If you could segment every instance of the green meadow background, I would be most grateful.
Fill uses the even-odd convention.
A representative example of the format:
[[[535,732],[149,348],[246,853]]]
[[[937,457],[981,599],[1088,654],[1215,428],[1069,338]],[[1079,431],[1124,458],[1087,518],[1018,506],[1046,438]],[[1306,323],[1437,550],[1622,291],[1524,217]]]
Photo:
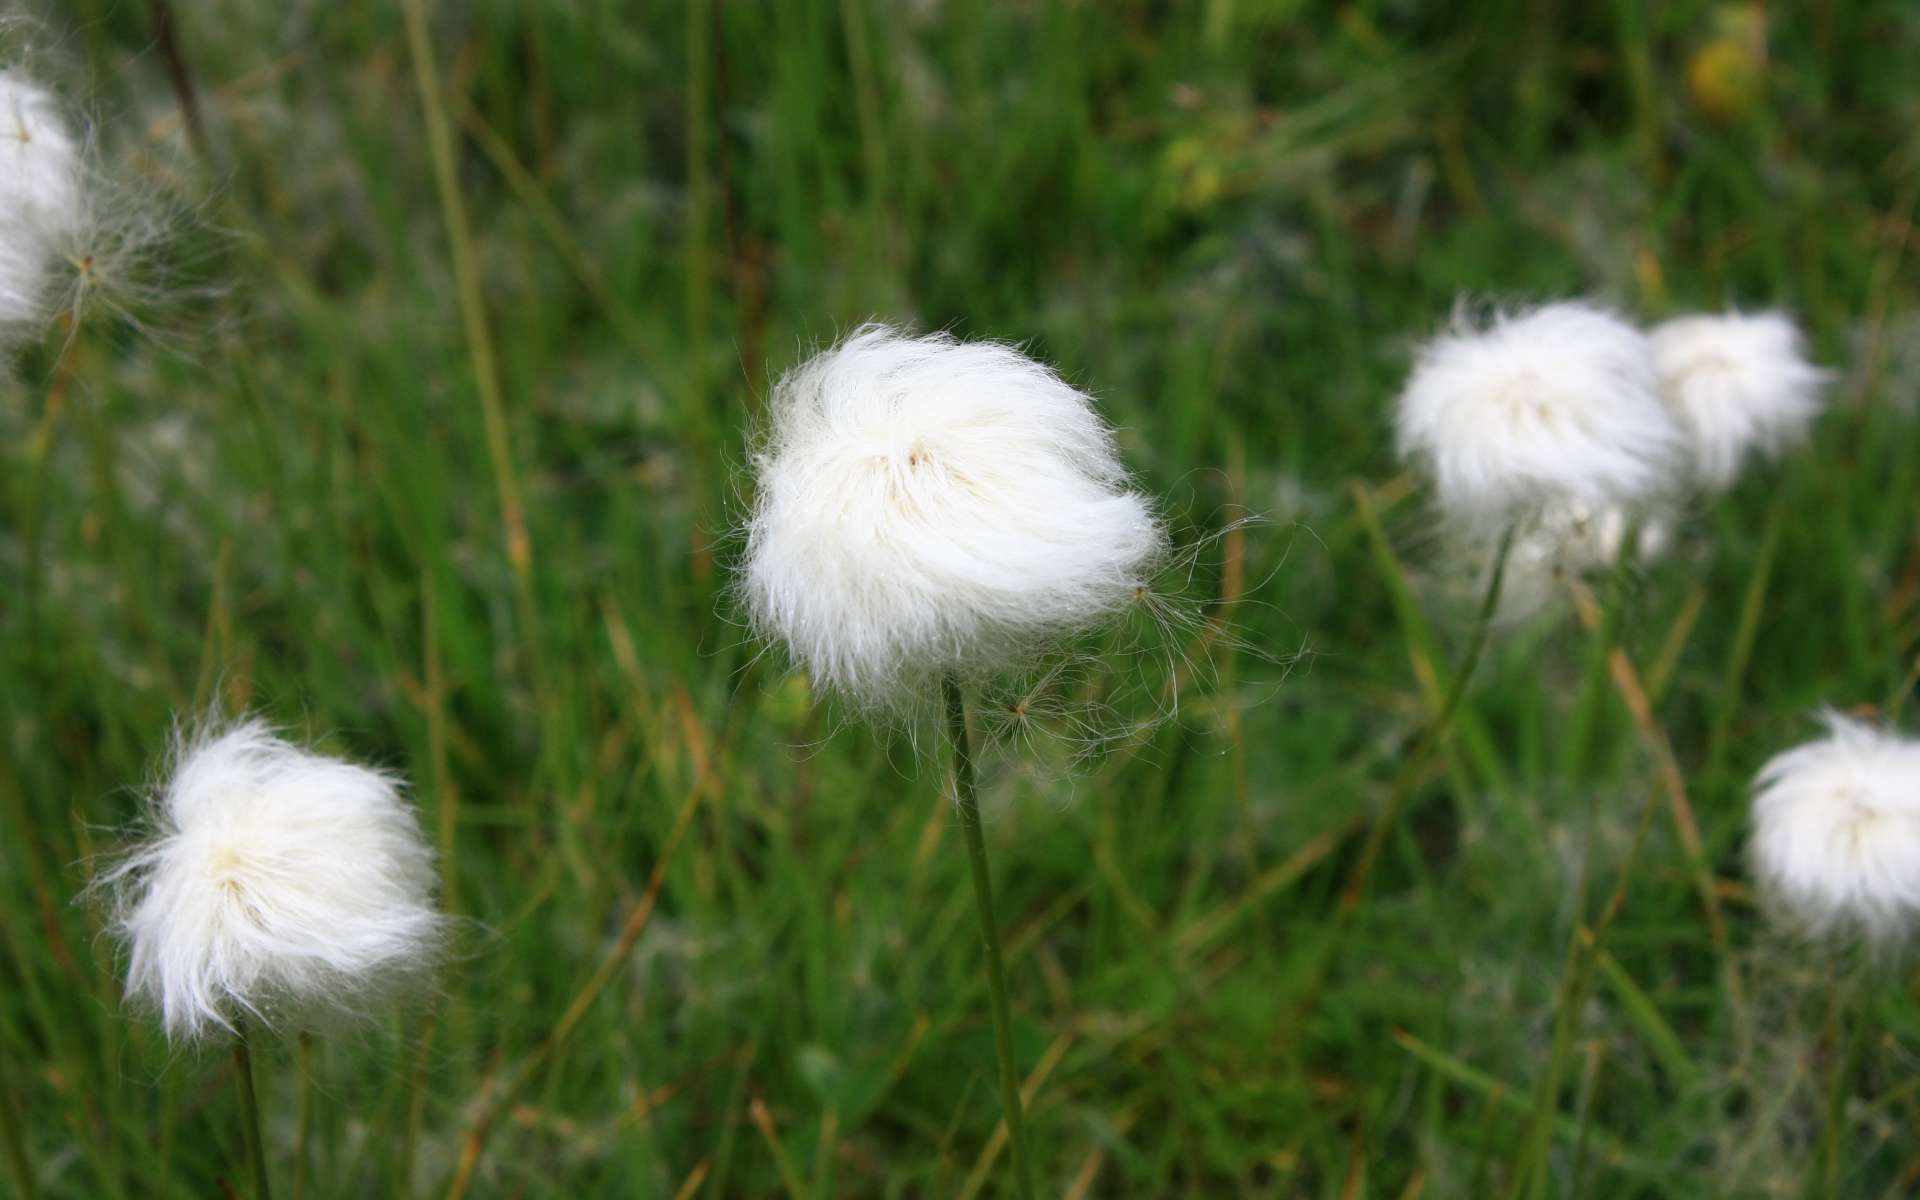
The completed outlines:
[[[0,1089],[41,1197],[244,1195],[235,1075],[222,1047],[176,1048],[123,1003],[105,912],[75,896],[120,845],[177,717],[253,709],[326,748],[406,772],[462,924],[436,1000],[354,1031],[260,1046],[265,1132],[280,1197],[981,1197],[1009,1194],[972,900],[935,729],[863,727],[749,642],[725,591],[746,498],[744,439],[779,372],[868,317],[1020,342],[1095,395],[1192,556],[1197,623],[1174,628],[1147,686],[1076,674],[1039,711],[1100,698],[1178,714],[1088,763],[1048,736],[1009,739],[983,789],[1042,1192],[1074,1197],[1908,1196],[1920,1183],[1920,996],[1909,960],[1872,962],[1770,933],[1741,860],[1748,779],[1771,753],[1814,735],[1817,706],[1887,710],[1913,692],[1920,603],[1920,7],[1894,0],[1767,4],[845,0],[434,4],[409,36],[409,3],[176,1],[171,55],[137,0],[71,0],[9,42],[90,116],[101,159],[170,225],[155,251],[100,260],[95,303],[15,359],[0,395]],[[1810,447],[1685,511],[1671,551],[1627,579],[1618,659],[1602,661],[1570,604],[1500,626],[1459,721],[1352,904],[1342,904],[1367,834],[1465,642],[1473,597],[1389,439],[1388,409],[1410,353],[1464,294],[1504,301],[1592,294],[1644,319],[1735,304],[1797,313],[1835,383]],[[179,116],[174,65],[197,94],[204,159]],[[1570,728],[1591,693],[1591,741]]]

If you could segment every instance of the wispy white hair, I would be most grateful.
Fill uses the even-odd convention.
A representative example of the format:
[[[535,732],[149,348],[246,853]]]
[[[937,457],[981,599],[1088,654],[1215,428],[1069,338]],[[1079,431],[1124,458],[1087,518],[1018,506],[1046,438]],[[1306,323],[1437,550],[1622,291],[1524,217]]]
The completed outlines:
[[[1651,339],[1665,399],[1690,439],[1695,476],[1703,486],[1718,489],[1728,487],[1750,455],[1774,453],[1803,439],[1821,407],[1821,390],[1829,374],[1807,362],[1800,332],[1789,317],[1780,313],[1746,314],[1685,316],[1661,324],[1652,331]]]
[[[43,317],[53,289],[52,269],[63,246],[70,242],[83,220],[84,161],[81,149],[51,94],[14,69],[0,70],[0,341],[8,340]]]
[[[1859,931],[1881,944],[1909,935],[1920,912],[1920,743],[1828,711],[1822,716],[1829,735],[1770,759],[1756,778],[1749,851],[1753,871],[1764,895],[1791,925],[1812,936]]]
[[[972,676],[1010,666],[1048,640],[1089,627],[1125,607],[1161,559],[1167,541],[1150,502],[1131,488],[1108,427],[1087,396],[1014,348],[990,342],[962,343],[943,333],[913,338],[883,325],[869,325],[782,377],[772,393],[769,418],[752,458],[756,486],[741,586],[754,630],[784,642],[813,679],[866,709],[910,709],[946,671]]]
[[[1590,512],[1643,502],[1668,487],[1684,449],[1682,432],[1661,402],[1651,346],[1643,333],[1609,311],[1584,302],[1561,302],[1513,315],[1498,315],[1483,329],[1458,316],[1451,330],[1423,346],[1396,407],[1396,429],[1399,452],[1430,475],[1438,505],[1447,518],[1464,528],[1495,529],[1529,519],[1550,506],[1576,504]]]
[[[434,862],[395,776],[316,754],[282,741],[260,720],[248,720],[223,728],[210,725],[178,738],[169,776],[148,805],[149,837],[101,880],[116,896],[114,928],[128,949],[127,994],[157,1008],[169,1037],[190,1040],[235,1027],[242,1016],[271,1025],[324,1026],[357,1016],[428,978],[442,942],[444,919],[433,905]]]

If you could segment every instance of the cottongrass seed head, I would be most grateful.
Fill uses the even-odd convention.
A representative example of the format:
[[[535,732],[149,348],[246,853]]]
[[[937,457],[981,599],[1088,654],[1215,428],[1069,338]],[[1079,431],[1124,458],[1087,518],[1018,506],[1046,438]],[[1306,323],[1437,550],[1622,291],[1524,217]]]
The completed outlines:
[[[229,236],[210,223],[195,171],[177,170],[166,147],[149,137],[120,135],[109,154],[92,124],[77,119],[73,110],[0,50],[0,353],[37,339],[56,316],[69,317],[68,337],[76,335],[83,320],[96,313],[159,343],[193,343],[218,324],[209,304],[228,290],[214,260]]]
[[[1756,776],[1749,855],[1758,886],[1776,913],[1796,931],[1815,937],[1858,932],[1878,946],[1900,941],[1912,933],[1920,908],[1920,743],[1831,712],[1822,715],[1829,735],[1774,757]]]
[[[1800,331],[1789,317],[1781,313],[1733,314],[1678,317],[1653,328],[1651,339],[1665,400],[1689,437],[1695,477],[1706,488],[1725,489],[1750,457],[1776,453],[1803,440],[1821,408],[1821,391],[1830,374],[1807,361]]]
[[[1533,519],[1549,508],[1573,506],[1590,513],[1645,503],[1668,487],[1683,450],[1683,435],[1661,401],[1652,351],[1647,338],[1622,318],[1586,302],[1561,302],[1513,315],[1498,314],[1484,329],[1457,315],[1451,330],[1423,346],[1395,410],[1400,453],[1429,475],[1442,514],[1457,528],[1485,532]]]
[[[945,672],[973,678],[1020,664],[1050,641],[1086,629],[1123,610],[1161,562],[1168,543],[1150,501],[1131,487],[1109,429],[1087,396],[1014,348],[989,342],[963,343],[944,333],[913,337],[882,325],[868,325],[783,377],[772,392],[768,422],[752,457],[756,486],[740,586],[755,633],[784,642],[811,678],[865,710],[905,712],[918,706]]]
[[[306,751],[282,740],[259,719],[180,735],[166,781],[149,802],[149,838],[102,878],[116,900],[114,927],[128,951],[127,993],[157,1009],[170,1038],[192,1040],[236,1028],[243,1018],[275,1026],[324,1027],[361,1016],[427,982],[443,941],[444,918],[433,905],[434,861],[395,776]]]
[[[43,319],[57,289],[53,270],[84,220],[84,155],[52,94],[16,69],[0,69],[0,344],[15,340]]]

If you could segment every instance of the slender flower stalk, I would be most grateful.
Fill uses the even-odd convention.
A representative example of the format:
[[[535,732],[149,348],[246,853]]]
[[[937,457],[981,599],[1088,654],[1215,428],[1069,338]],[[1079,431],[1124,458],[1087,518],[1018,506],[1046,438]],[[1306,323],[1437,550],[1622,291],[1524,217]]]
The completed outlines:
[[[1391,783],[1386,807],[1372,824],[1342,891],[1335,915],[1335,934],[1323,941],[1325,949],[1312,970],[1295,1018],[1301,1021],[1317,1007],[1336,956],[1345,941],[1339,934],[1351,921],[1365,898],[1378,858],[1423,777],[1434,754],[1444,747],[1490,637],[1492,622],[1500,606],[1515,536],[1511,526],[1496,544],[1491,571],[1469,639],[1446,690],[1414,746],[1404,758]]]
[[[1719,690],[1708,725],[1706,758],[1700,776],[1716,788],[1722,779],[1734,718],[1745,690],[1743,686],[1748,665],[1761,629],[1761,619],[1789,508],[1789,492],[1776,489],[1766,515],[1749,574]]]
[[[233,1039],[233,1059],[240,1095],[242,1129],[255,1200],[270,1200],[271,1194],[266,1156],[261,1131],[260,1105],[257,1094],[252,1057],[250,1032],[243,1028]]]
[[[170,0],[147,0],[155,46],[166,66],[188,139],[196,155],[204,165],[210,163],[211,157],[193,75],[178,39]]]
[[[1440,705],[1393,780],[1386,809],[1372,827],[1341,898],[1341,913],[1354,911],[1362,899],[1374,865],[1386,839],[1398,821],[1431,756],[1443,746],[1489,640],[1492,623],[1500,605],[1515,533],[1511,525],[1496,544],[1490,576],[1466,646]]]
[[[297,1042],[298,1103],[293,1161],[293,1176],[292,1191],[294,1200],[301,1200],[305,1193],[310,1161],[313,1089],[313,1055],[314,1041],[311,1033],[302,1030]]]
[[[1563,746],[1562,777],[1570,782],[1578,780],[1585,768],[1593,739],[1610,691],[1608,684],[1608,661],[1619,636],[1629,593],[1638,537],[1635,529],[1622,539],[1618,548],[1599,624],[1591,639],[1581,687]]]
[[[1842,1167],[1846,1157],[1843,1134],[1847,1123],[1848,1083],[1855,1078],[1878,1020],[1875,988],[1863,985],[1858,973],[1847,973],[1837,953],[1829,966],[1827,1039],[1830,1055],[1828,1089],[1818,1148],[1808,1173],[1819,1172],[1819,1194],[1830,1200],[1840,1200]]]
[[[986,963],[1001,1099],[1008,1130],[1008,1144],[1020,1197],[1027,1200],[1035,1195],[1020,1092],[1020,1080],[1013,1053],[1011,1022],[1002,952],[994,906],[988,861],[977,802],[974,765],[963,691],[951,675],[942,682],[953,754],[954,802],[966,845]]]

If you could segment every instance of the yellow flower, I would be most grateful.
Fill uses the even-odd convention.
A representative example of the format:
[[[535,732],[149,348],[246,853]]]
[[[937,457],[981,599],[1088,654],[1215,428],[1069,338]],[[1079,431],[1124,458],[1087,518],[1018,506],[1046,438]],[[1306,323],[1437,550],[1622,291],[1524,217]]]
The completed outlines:
[[[1710,119],[1727,124],[1747,115],[1762,98],[1767,64],[1767,46],[1764,10],[1755,5],[1725,5],[1715,13],[1716,33],[1695,51],[1687,66],[1688,89],[1695,105]]]

